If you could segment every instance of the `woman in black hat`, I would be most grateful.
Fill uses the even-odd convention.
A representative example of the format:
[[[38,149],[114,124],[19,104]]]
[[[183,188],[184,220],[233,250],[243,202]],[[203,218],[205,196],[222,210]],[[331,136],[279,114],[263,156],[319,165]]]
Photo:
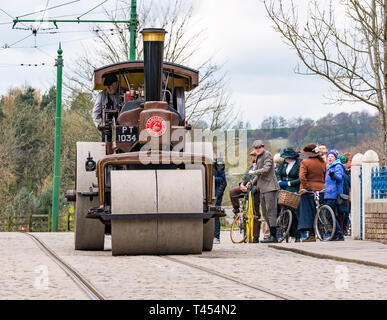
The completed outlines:
[[[298,193],[300,184],[299,174],[300,166],[299,154],[291,148],[285,148],[280,156],[284,159],[279,165],[276,173],[278,182],[281,189],[286,191]],[[297,230],[299,213],[299,208],[295,209],[297,210],[291,209],[292,215],[292,222],[291,227],[289,232],[291,237],[295,237],[297,243],[300,241],[300,232]],[[278,206],[278,213],[282,208],[282,206]]]

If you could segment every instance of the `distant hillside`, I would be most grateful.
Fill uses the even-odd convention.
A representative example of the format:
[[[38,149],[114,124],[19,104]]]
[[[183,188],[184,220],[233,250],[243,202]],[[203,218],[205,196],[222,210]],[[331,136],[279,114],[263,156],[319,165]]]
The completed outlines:
[[[355,146],[365,139],[376,136],[378,124],[376,117],[366,112],[343,113],[345,112],[336,115],[330,114],[316,121],[297,119],[298,126],[294,127],[284,127],[257,129],[248,129],[247,136],[248,145],[251,145],[254,140],[260,139],[271,145],[272,151],[282,148],[290,146],[300,149],[306,144],[311,143],[323,143],[327,145],[329,149],[333,149],[344,150]],[[289,124],[294,125],[296,121],[287,121],[283,118],[281,124]],[[263,123],[267,124],[269,121],[264,120]],[[276,122],[271,121],[272,124]]]

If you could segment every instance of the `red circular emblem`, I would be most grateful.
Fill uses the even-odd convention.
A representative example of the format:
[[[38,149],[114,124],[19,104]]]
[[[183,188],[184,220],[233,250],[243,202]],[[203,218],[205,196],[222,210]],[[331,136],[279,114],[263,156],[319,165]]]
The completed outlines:
[[[166,122],[162,117],[156,116],[152,116],[154,117],[149,118],[146,123],[146,129],[149,135],[157,137],[163,135],[166,131]]]

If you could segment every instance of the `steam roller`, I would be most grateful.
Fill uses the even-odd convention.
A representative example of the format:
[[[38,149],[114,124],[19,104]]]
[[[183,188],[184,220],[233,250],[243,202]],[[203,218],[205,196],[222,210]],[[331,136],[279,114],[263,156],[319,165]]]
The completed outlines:
[[[162,61],[165,33],[164,29],[144,29],[142,32],[144,44],[144,61],[127,61],[102,67],[94,71],[94,90],[104,90],[103,78],[112,73],[118,78],[118,90],[121,100],[118,110],[103,107],[102,120],[103,142],[77,142],[76,179],[76,189],[66,191],[67,200],[75,202],[75,250],[104,250],[105,234],[111,234],[113,255],[171,254],[196,254],[212,250],[214,234],[214,218],[225,216],[222,207],[215,207],[213,153],[212,143],[206,142],[191,142],[189,131],[191,127],[185,120],[185,92],[192,90],[198,85],[198,71],[179,65]]]

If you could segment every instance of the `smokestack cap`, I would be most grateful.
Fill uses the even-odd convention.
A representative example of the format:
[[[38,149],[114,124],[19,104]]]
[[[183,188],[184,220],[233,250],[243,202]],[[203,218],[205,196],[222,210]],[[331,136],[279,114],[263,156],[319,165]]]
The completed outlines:
[[[147,29],[143,29],[141,32],[143,35],[143,41],[146,42],[151,41],[155,41],[164,42],[166,32],[164,29],[160,28],[145,28]]]

